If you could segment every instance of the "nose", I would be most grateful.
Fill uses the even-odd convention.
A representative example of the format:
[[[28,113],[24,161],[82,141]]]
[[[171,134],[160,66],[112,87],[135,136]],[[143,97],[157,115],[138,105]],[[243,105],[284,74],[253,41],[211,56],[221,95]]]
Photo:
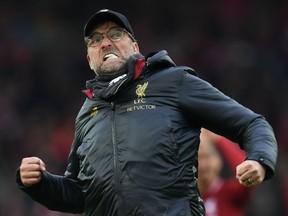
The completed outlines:
[[[104,36],[102,42],[101,43],[101,47],[104,47],[111,46],[112,42],[111,41],[108,37]]]

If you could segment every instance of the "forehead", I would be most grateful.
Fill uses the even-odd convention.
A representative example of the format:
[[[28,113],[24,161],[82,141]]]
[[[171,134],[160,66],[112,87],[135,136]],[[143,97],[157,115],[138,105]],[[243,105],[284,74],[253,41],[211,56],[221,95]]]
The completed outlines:
[[[94,28],[91,34],[93,34],[95,32],[99,32],[110,29],[110,28],[115,27],[120,27],[119,25],[111,21],[107,21],[107,22],[102,23],[94,27]]]

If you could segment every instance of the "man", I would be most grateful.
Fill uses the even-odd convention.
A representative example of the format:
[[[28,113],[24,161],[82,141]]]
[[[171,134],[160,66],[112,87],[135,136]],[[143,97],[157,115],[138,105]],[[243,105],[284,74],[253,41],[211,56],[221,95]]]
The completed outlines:
[[[87,57],[90,67],[96,74],[95,79],[87,82],[85,91],[87,98],[76,119],[75,137],[71,149],[67,169],[64,176],[56,176],[47,172],[43,161],[35,156],[23,159],[16,177],[17,185],[35,200],[52,210],[79,213],[84,212],[88,215],[107,216],[123,215],[121,216],[160,215],[172,216],[181,215],[205,215],[204,205],[197,187],[197,153],[201,126],[236,141],[247,153],[247,159],[239,165],[236,174],[240,183],[249,187],[259,185],[263,180],[273,177],[277,154],[277,145],[272,129],[263,117],[242,106],[196,76],[194,71],[187,67],[177,67],[164,50],[145,57],[140,54],[138,44],[135,39],[134,33],[126,17],[115,11],[105,9],[97,12],[90,18],[84,28],[84,35],[87,48]]]
[[[244,216],[245,214],[246,207],[249,202],[251,187],[246,187],[240,184],[235,177],[237,166],[239,164],[245,159],[245,153],[235,144],[221,136],[219,136],[203,128],[200,135],[200,144],[198,154],[199,165],[198,166],[198,184],[200,192],[203,198],[206,212],[206,216]],[[229,175],[225,176],[222,174],[226,167],[226,171],[229,171]],[[225,164],[229,166],[224,166]]]

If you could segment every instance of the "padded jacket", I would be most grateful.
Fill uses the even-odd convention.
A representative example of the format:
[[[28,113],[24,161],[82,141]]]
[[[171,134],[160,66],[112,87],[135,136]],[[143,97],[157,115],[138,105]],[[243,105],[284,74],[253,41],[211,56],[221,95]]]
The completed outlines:
[[[194,71],[190,68],[182,66],[176,66],[164,50],[145,58],[140,54],[133,55],[128,61],[128,73],[110,82],[95,79],[87,82],[86,100],[76,119],[75,137],[70,154],[67,169],[64,176],[56,176],[44,171],[40,184],[25,188],[21,183],[18,172],[17,185],[34,199],[52,210],[77,213],[84,212],[89,216],[199,216],[205,215],[205,210],[201,196],[197,188],[197,169],[198,165],[197,154],[199,142],[199,135],[201,127],[207,128],[236,142],[247,152],[247,159],[258,161],[266,167],[266,179],[273,177],[277,154],[277,146],[273,130],[264,117],[241,105],[205,81],[196,76]]]

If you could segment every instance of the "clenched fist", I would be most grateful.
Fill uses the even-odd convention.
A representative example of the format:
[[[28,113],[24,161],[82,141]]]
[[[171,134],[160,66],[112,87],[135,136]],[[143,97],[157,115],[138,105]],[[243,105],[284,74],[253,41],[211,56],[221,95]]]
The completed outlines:
[[[265,176],[265,169],[259,162],[252,160],[246,160],[236,167],[236,177],[239,181],[239,183],[247,187],[257,186],[258,185],[264,180]]]
[[[24,186],[30,186],[40,182],[41,178],[41,173],[45,171],[46,171],[45,165],[43,161],[40,159],[36,157],[26,157],[28,158],[23,158],[20,167],[20,177],[22,182]]]

